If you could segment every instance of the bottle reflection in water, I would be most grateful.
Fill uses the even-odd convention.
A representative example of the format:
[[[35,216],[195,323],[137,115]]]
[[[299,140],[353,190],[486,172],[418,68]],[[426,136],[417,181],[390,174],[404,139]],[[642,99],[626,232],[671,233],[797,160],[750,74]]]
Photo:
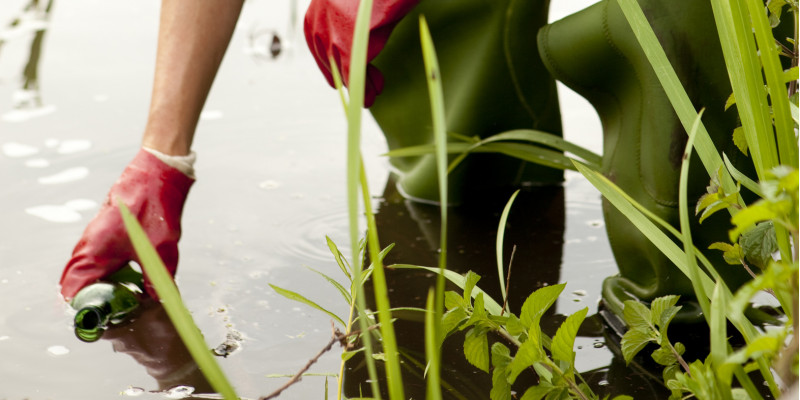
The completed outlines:
[[[76,336],[81,340],[87,342],[93,342],[99,339],[110,324],[117,324],[123,322],[140,304],[142,290],[135,282],[141,282],[141,274],[128,267],[113,275],[110,282],[100,282],[87,286],[80,291],[71,302],[71,307],[77,311],[74,319]]]

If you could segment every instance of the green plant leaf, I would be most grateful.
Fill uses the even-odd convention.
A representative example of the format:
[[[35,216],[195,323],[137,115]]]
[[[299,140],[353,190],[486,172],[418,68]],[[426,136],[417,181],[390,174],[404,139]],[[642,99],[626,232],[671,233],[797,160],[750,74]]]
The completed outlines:
[[[673,295],[669,295],[656,298],[651,302],[650,309],[651,315],[650,322],[655,326],[662,327],[666,327],[680,308],[675,306],[681,296]]]
[[[445,336],[458,327],[464,322],[468,320],[468,316],[463,308],[458,307],[452,309],[445,314],[442,323],[442,332]]]
[[[449,291],[445,293],[445,307],[449,310],[457,308],[461,308],[466,309],[470,308],[471,302],[465,302],[462,296],[457,293],[453,291]]]
[[[337,264],[348,279],[352,280],[349,270],[350,266],[347,261],[339,250],[335,243],[327,235],[326,238],[327,244],[337,263]]]
[[[481,327],[474,327],[466,332],[464,343],[464,353],[467,360],[471,364],[485,372],[489,372],[489,351],[487,334],[488,329]]]
[[[561,325],[558,329],[552,341],[551,348],[552,358],[557,361],[565,361],[569,366],[569,372],[565,371],[569,377],[574,367],[574,360],[575,356],[574,345],[575,338],[580,327],[589,309],[585,308],[575,313],[571,314]]]
[[[527,368],[542,360],[545,356],[541,343],[537,343],[535,339],[528,338],[530,339],[521,344],[510,365],[511,371],[509,377],[509,382],[514,382],[520,373]]]
[[[297,293],[277,286],[272,284],[269,284],[277,293],[289,299],[305,304],[309,306],[325,313],[334,319],[344,327],[348,326],[346,325],[342,319],[335,314],[329,311],[321,306],[301,295]]]
[[[732,245],[728,243],[722,242],[715,242],[710,245],[709,248],[710,249],[723,251],[723,257],[726,262],[731,265],[740,265],[742,260],[744,259],[744,254],[741,248],[738,243]]]
[[[752,264],[757,266],[762,269],[766,268],[769,262],[773,260],[772,256],[778,249],[774,226],[771,220],[756,224],[755,228],[743,233],[740,240],[741,248],[747,260]]]
[[[508,380],[509,371],[508,366],[512,359],[510,355],[510,351],[507,347],[500,343],[494,343],[491,349],[491,356],[493,369],[492,372],[492,388],[490,392],[490,399],[495,400],[506,400],[511,399],[511,384]]]
[[[136,218],[122,201],[117,199],[117,203],[126,229],[143,268],[155,290],[168,316],[189,352],[212,387],[227,400],[239,399],[235,391],[217,362],[212,355],[201,333],[183,302],[175,284],[155,249]]]
[[[640,328],[635,328],[631,327],[623,336],[621,340],[621,348],[626,364],[630,363],[634,356],[650,342],[655,341],[655,337],[652,331],[648,328],[638,327]]]
[[[652,329],[652,325],[650,321],[652,320],[652,313],[645,305],[634,300],[628,300],[624,302],[623,317],[630,328],[635,329]]]
[[[496,265],[498,273],[498,281],[500,286],[502,298],[505,304],[507,297],[505,283],[506,282],[505,275],[503,272],[505,265],[503,261],[504,238],[506,225],[509,213],[512,205],[519,192],[519,188],[511,196],[505,206],[500,218],[497,231],[496,240]]]
[[[512,336],[517,337],[526,332],[526,329],[519,319],[514,315],[509,313],[507,321],[505,325],[507,330]]]
[[[746,137],[744,133],[743,127],[739,126],[733,130],[732,136],[734,145],[745,155],[749,154],[748,153],[748,145]]]
[[[468,321],[466,322],[466,326],[481,325],[491,325],[491,322],[488,317],[485,310],[484,303],[484,293],[479,293],[475,298],[473,309]]]
[[[431,364],[431,360],[435,359],[439,350],[442,338],[437,337],[436,313],[434,309],[435,305],[435,290],[429,290],[426,304],[425,325],[425,351],[429,366],[436,368],[437,366]],[[441,382],[438,370],[434,371],[430,369],[426,369],[426,376],[428,371],[432,372],[428,377],[427,393],[426,394],[428,398],[441,399]]]
[[[673,365],[671,364],[677,363],[677,358],[673,352],[668,348],[664,347],[660,347],[654,351],[651,355],[654,361],[661,365],[666,366]]]
[[[548,394],[556,388],[547,382],[541,382],[540,384],[532,386],[527,389],[523,395],[520,400],[540,400],[544,398]]]
[[[552,305],[564,289],[565,283],[555,285],[545,286],[536,290],[527,298],[522,307],[521,312],[520,319],[523,326],[530,328],[531,324],[539,321],[544,314]]]
[[[471,300],[473,289],[481,278],[480,276],[472,271],[468,271],[465,276],[465,282],[463,290],[463,304],[467,305],[471,305]]]
[[[346,289],[338,282],[322,272],[310,267],[305,266],[310,270],[318,274],[328,281],[328,282],[338,290],[348,305],[352,303],[352,298]]]
[[[730,161],[727,155],[723,154],[724,163],[727,169],[733,178],[743,186],[758,196],[763,197],[761,190],[758,184],[743,173],[736,169]]]

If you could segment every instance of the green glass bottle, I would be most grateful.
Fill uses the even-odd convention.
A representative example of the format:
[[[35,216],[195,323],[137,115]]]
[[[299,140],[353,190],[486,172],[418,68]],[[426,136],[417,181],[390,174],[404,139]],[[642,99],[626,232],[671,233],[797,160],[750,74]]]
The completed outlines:
[[[99,339],[110,324],[117,324],[123,322],[140,304],[142,290],[141,285],[142,279],[140,273],[127,266],[110,277],[108,282],[99,282],[85,287],[74,297],[70,304],[76,311],[74,319],[76,337],[85,342],[93,342]]]

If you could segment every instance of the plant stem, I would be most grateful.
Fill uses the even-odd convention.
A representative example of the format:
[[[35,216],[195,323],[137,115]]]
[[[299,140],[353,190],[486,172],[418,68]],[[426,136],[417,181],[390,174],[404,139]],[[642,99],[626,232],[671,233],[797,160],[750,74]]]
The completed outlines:
[[[510,280],[511,268],[513,263],[513,259],[516,251],[516,245],[512,246],[512,251],[509,262],[507,275],[506,280],[505,290],[506,294],[503,305],[500,314],[501,317],[503,315],[506,309],[508,301],[508,296],[510,285]]]
[[[670,350],[676,358],[686,372],[687,375],[691,376],[689,365],[686,362],[669,341],[667,340],[666,342],[669,347]]]

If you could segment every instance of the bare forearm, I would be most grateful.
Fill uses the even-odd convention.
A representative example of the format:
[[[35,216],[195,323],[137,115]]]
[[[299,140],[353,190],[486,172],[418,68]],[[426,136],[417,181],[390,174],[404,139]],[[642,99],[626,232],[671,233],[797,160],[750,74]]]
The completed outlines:
[[[185,155],[189,153],[198,119],[231,37],[244,0],[163,0],[161,12],[156,65],[151,104],[142,144],[169,155]]]

